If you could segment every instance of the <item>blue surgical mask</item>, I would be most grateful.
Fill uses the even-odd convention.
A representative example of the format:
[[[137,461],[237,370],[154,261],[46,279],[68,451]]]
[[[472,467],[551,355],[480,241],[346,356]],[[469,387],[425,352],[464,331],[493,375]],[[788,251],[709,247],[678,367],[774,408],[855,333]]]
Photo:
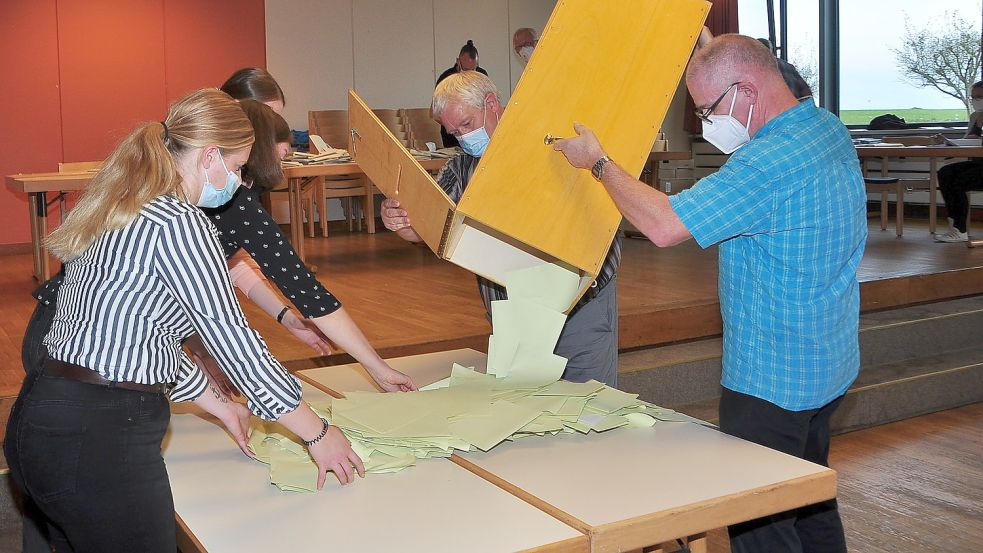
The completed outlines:
[[[220,152],[218,152],[219,158],[223,165],[227,173],[225,186],[221,189],[217,189],[209,180],[207,170],[205,173],[205,179],[199,199],[196,203],[199,207],[212,208],[217,208],[229,202],[232,198],[241,183],[239,177],[228,169]]]
[[[490,138],[485,129],[484,124],[482,126],[467,133],[459,137],[458,140],[462,148],[466,153],[475,157],[481,157],[489,144]],[[483,119],[486,115],[486,106],[483,109]]]

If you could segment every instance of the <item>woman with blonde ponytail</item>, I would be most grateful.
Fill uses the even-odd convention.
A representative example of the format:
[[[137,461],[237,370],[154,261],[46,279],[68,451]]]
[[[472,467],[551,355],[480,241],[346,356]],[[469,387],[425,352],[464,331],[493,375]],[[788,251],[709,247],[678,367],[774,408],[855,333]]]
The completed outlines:
[[[49,355],[39,370],[28,375],[11,413],[4,448],[13,479],[31,503],[62,532],[74,552],[172,552],[176,549],[172,498],[159,448],[169,420],[169,401],[191,400],[221,420],[247,456],[246,431],[249,411],[267,420],[277,420],[304,440],[319,469],[318,488],[331,470],[343,484],[364,473],[363,465],[341,432],[318,417],[301,399],[301,386],[272,356],[256,332],[249,328],[235,297],[216,233],[198,207],[221,205],[240,183],[239,171],[249,155],[254,133],[239,104],[215,88],[191,93],[173,104],[165,121],[140,125],[115,149],[63,225],[51,234],[50,247],[66,264],[51,330],[43,340]],[[181,350],[182,340],[196,333],[248,401],[248,408],[225,399]]]

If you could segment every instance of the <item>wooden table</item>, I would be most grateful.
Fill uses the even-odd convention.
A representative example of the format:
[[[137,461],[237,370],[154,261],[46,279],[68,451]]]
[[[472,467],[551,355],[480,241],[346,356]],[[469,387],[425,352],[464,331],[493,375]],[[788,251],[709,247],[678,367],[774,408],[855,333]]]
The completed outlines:
[[[895,147],[861,146],[856,147],[858,155],[866,170],[866,160],[879,157],[882,161],[881,166],[881,176],[888,176],[888,169],[887,164],[888,158],[896,157],[911,158],[928,158],[930,166],[929,175],[929,233],[935,233],[936,227],[937,191],[938,187],[937,166],[939,158],[958,157],[962,158],[983,157],[983,146],[899,146]]]
[[[269,484],[269,467],[244,457],[221,427],[198,416],[194,406],[176,405],[163,449],[175,505],[179,549],[183,552],[233,553],[261,551],[342,551],[456,552],[464,550],[482,552],[526,551],[540,553],[588,553],[588,539],[584,534],[447,459],[432,459],[395,474],[375,474],[343,487],[329,473],[324,489],[314,494],[283,492]],[[305,398],[314,399],[325,395],[305,385]]]
[[[29,211],[34,262],[34,276],[42,283],[51,277],[50,259],[43,241],[48,233],[48,193],[55,193],[59,196],[66,192],[84,190],[95,172],[52,172],[48,173],[18,174],[7,176],[8,189],[28,195]],[[288,196],[291,221],[290,240],[299,256],[304,260],[303,227],[303,213],[300,199],[304,186],[310,186],[315,178],[334,175],[358,175],[362,172],[356,163],[341,163],[284,168],[288,181]],[[440,170],[447,159],[421,160],[425,168],[432,171]],[[374,229],[374,219],[370,214],[370,224]]]
[[[546,438],[530,438],[498,445],[487,453],[478,451],[452,455],[451,460],[589,536],[591,552],[625,551],[659,544],[678,538],[687,538],[693,551],[706,551],[706,531],[836,497],[836,473],[832,470],[692,423],[660,423],[649,429],[618,429],[599,434],[563,434]],[[411,376],[420,387],[448,375],[451,361],[478,366],[483,354],[468,349],[391,359],[389,364]],[[375,389],[367,373],[358,364],[300,371],[299,378],[334,396],[346,391]]]
[[[284,173],[287,180],[290,211],[290,241],[301,260],[305,260],[304,241],[304,217],[302,200],[305,194],[314,193],[324,187],[324,178],[329,176],[364,175],[355,162],[340,163],[314,164],[297,167],[284,167]],[[375,233],[374,195],[376,191],[372,183],[367,183],[363,195],[365,200],[364,209],[369,233]],[[418,160],[424,168],[431,172],[438,171],[448,160],[442,159]],[[312,213],[307,215],[313,217]]]

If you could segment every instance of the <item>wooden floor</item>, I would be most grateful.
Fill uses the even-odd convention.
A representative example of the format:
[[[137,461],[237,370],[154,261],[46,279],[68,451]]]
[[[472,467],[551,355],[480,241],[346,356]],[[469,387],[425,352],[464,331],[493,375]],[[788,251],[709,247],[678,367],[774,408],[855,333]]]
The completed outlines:
[[[426,248],[407,244],[388,231],[376,234],[333,232],[330,238],[307,239],[308,262],[318,267],[318,278],[341,300],[376,348],[390,356],[465,347],[484,350],[490,331],[472,274],[450,263],[440,261]],[[618,279],[621,347],[625,349],[720,334],[720,319],[716,288],[716,249],[701,250],[692,240],[674,248],[660,249],[645,240],[625,239],[622,267]],[[983,248],[970,249],[960,244],[942,244],[933,242],[924,224],[908,221],[903,239],[873,226],[860,272],[863,309],[868,310],[946,298],[983,293]],[[29,292],[37,285],[31,275],[30,255],[11,255],[0,259],[0,397],[15,394],[22,379],[20,344],[34,304]],[[312,353],[248,301],[242,302],[248,318],[267,340],[274,354],[292,368],[344,361],[344,357],[307,362]]]
[[[944,552],[983,551],[983,456],[983,403],[834,437],[830,464],[840,473],[840,500],[851,552],[919,551]],[[309,261],[319,267],[318,277],[342,300],[376,347],[389,354],[467,346],[481,346],[490,331],[470,273],[437,259],[426,249],[408,245],[386,231],[375,235],[335,232],[330,239],[308,239]],[[626,240],[623,266],[618,281],[623,347],[720,332],[716,291],[716,251],[701,251],[693,242],[663,251],[642,240]],[[892,231],[881,232],[874,224],[860,273],[864,310],[948,297],[983,293],[983,249],[969,249],[962,245],[933,243],[924,225],[908,222],[904,238],[896,239]],[[22,378],[20,343],[34,303],[29,294],[34,287],[28,254],[0,257],[0,413],[5,413],[4,397],[15,394]],[[246,301],[247,314],[279,358],[295,366],[319,364],[326,360],[306,361],[311,353]],[[725,532],[711,533],[710,552],[722,553],[728,550]]]
[[[983,403],[971,405],[833,437],[831,445],[830,466],[838,472],[838,501],[850,551],[858,553],[966,553],[983,551],[983,422]],[[725,531],[719,530],[709,534],[709,553],[726,553],[730,551]]]

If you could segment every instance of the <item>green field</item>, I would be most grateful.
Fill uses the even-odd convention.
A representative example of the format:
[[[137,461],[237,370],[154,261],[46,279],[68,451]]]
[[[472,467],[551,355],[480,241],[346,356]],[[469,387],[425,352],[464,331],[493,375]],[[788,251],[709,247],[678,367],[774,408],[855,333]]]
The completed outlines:
[[[913,108],[908,109],[862,110],[841,110],[840,117],[844,124],[851,125],[864,125],[870,122],[874,117],[887,113],[891,113],[902,118],[908,123],[939,122],[954,122],[967,120],[967,112],[962,109],[927,109]]]

